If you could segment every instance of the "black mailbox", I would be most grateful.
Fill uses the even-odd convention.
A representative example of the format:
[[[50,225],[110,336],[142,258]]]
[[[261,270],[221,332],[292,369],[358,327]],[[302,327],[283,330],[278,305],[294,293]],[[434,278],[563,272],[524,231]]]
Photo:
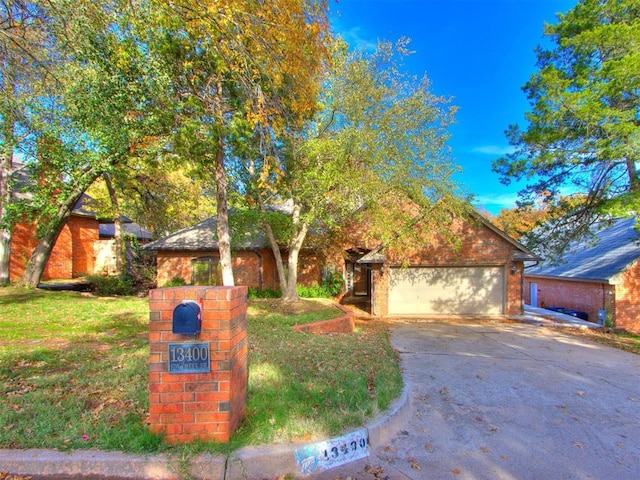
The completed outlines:
[[[174,308],[173,315],[173,324],[172,333],[177,334],[195,335],[201,332],[201,307],[196,301],[187,300],[182,302]]]

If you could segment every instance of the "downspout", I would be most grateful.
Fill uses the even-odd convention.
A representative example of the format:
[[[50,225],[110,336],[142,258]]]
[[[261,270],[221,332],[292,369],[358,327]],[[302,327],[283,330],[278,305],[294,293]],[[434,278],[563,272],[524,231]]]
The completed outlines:
[[[521,289],[519,297],[520,297],[520,314],[524,314],[524,306],[525,284],[524,263],[523,261],[523,266],[520,277],[521,277]],[[531,298],[530,301],[531,303]]]
[[[375,270],[371,269],[371,277],[372,275],[371,282],[371,312],[373,316],[377,316],[376,299],[376,294],[375,296],[376,290],[376,279],[377,275]]]

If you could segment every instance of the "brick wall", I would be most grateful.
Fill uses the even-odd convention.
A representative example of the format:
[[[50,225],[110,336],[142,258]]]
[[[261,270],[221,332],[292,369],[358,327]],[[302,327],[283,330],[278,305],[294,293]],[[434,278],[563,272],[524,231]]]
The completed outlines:
[[[265,289],[279,289],[279,283],[276,266],[275,259],[270,249],[263,249],[256,251],[232,251],[232,266],[236,284]],[[189,284],[192,280],[192,260],[203,257],[210,257],[214,259],[214,263],[218,262],[219,256],[217,251],[202,252],[184,251],[158,251],[157,260],[157,282],[159,286],[163,286],[174,277],[179,277]],[[299,259],[299,283],[307,285],[320,280],[320,267],[315,258],[307,254],[302,254]],[[282,261],[287,262],[286,255]]]
[[[28,260],[36,244],[35,231],[33,227],[27,223],[19,223],[14,226],[12,230],[10,266],[10,281],[14,282],[20,279],[24,272]]]
[[[70,231],[72,248],[72,277],[78,277],[87,274],[93,274],[95,270],[94,243],[99,240],[99,224],[96,219],[86,217],[72,216],[67,225]]]
[[[42,275],[42,280],[57,279],[68,279],[72,278],[73,270],[73,237],[68,223],[62,229],[55,244]]]
[[[615,326],[620,327],[632,332],[640,333],[640,263],[636,262],[616,279],[616,282],[620,282],[615,287]]]
[[[42,280],[57,279],[70,279],[86,273],[94,274],[94,262],[93,243],[99,239],[99,225],[96,219],[73,215],[62,230],[54,246],[42,276]],[[10,281],[16,281],[22,276],[28,260],[37,243],[34,225],[24,222],[15,225],[12,231]]]
[[[536,277],[526,275],[525,280],[525,286],[524,297],[527,304],[531,304],[531,284],[536,283],[538,295],[538,306],[543,308],[549,306],[562,307],[587,312],[589,321],[597,323],[598,319],[598,310],[604,309],[612,319],[616,316],[615,306],[616,287],[600,283]]]
[[[158,289],[150,291],[150,327],[149,338],[150,350],[149,373],[149,428],[156,433],[163,433],[169,443],[186,443],[198,440],[228,441],[244,415],[246,402],[247,382],[246,295],[247,287],[179,287]],[[211,371],[207,373],[168,373],[168,343],[192,342],[194,337],[172,334],[172,317],[174,308],[183,300],[193,300],[202,303],[202,330],[196,342],[209,342]]]

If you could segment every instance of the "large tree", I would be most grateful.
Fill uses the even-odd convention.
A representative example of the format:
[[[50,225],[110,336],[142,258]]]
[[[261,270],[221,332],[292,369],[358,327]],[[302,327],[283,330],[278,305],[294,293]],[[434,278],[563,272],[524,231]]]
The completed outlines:
[[[35,136],[31,108],[39,96],[43,95],[47,85],[51,85],[56,82],[52,75],[54,56],[52,52],[52,39],[48,26],[49,20],[46,12],[37,2],[26,0],[1,0],[0,5],[0,286],[9,283],[11,232],[14,219],[11,212],[15,197],[14,193],[16,170],[22,167],[23,162],[33,156]]]
[[[223,285],[234,285],[231,261],[231,241],[228,223],[229,162],[244,157],[256,127],[281,129],[284,118],[305,117],[315,110],[317,94],[316,74],[324,59],[324,39],[327,31],[326,0],[272,0],[264,3],[251,0],[228,0],[206,3],[189,0],[166,1],[154,0],[155,16],[142,20],[153,27],[151,50],[162,58],[172,80],[176,135],[174,145],[176,153],[196,161],[201,172],[214,177],[217,190],[217,234]]]
[[[124,165],[130,157],[149,147],[148,138],[155,138],[162,110],[155,102],[162,91],[162,77],[155,73],[153,62],[146,56],[146,50],[131,28],[131,18],[139,13],[134,2],[94,3],[88,0],[49,0],[46,4],[54,46],[56,89],[41,98],[32,110],[38,121],[33,123],[37,149],[30,167],[32,180],[28,188],[29,195],[21,210],[37,225],[38,242],[30,258],[20,283],[32,287],[38,284],[57,237],[84,191],[98,178]]]
[[[456,109],[445,98],[432,95],[428,79],[414,77],[402,72],[402,61],[408,53],[407,39],[394,44],[382,41],[373,54],[360,51],[349,51],[344,43],[337,42],[331,68],[325,76],[318,114],[301,130],[293,130],[284,140],[261,143],[262,147],[247,169],[250,179],[249,197],[264,211],[265,225],[277,263],[284,301],[295,301],[299,254],[310,230],[325,234],[340,228],[364,212],[369,222],[368,235],[382,247],[397,243],[414,233],[413,225],[420,220],[429,219],[434,232],[446,229],[452,211],[462,212],[465,203],[456,198],[452,175],[458,168],[452,163],[447,143],[448,129]],[[268,208],[276,203],[282,203],[289,208],[289,222],[283,225]],[[288,255],[286,268],[279,249],[284,242]]]
[[[530,182],[522,192],[521,203],[530,203],[542,195],[556,219],[536,231],[534,243],[529,245],[545,256],[556,257],[573,239],[587,234],[599,219],[610,214],[636,214],[640,209],[640,182],[636,165],[640,160],[640,17],[640,3],[636,0],[582,0],[568,13],[559,15],[557,25],[545,25],[545,34],[553,47],[538,50],[538,70],[524,87],[531,106],[526,116],[527,126],[523,129],[516,125],[511,126],[507,135],[516,152],[494,162],[494,169],[505,183],[525,178]],[[571,200],[572,195],[581,201]]]

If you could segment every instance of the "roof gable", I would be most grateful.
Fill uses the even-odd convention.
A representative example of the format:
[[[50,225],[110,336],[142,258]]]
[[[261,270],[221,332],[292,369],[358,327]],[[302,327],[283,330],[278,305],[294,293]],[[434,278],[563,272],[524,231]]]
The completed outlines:
[[[523,245],[508,235],[503,231],[494,225],[482,215],[478,211],[473,212],[483,225],[500,237],[516,249],[513,253],[513,261],[534,261],[539,260],[539,257]]]
[[[217,231],[216,227],[217,217],[213,216],[192,226],[178,231],[165,237],[145,245],[143,248],[147,250],[166,251],[178,251],[182,250],[191,251],[213,251],[218,250]],[[266,237],[261,229],[253,228],[247,228],[245,233],[232,233],[232,248],[242,250],[251,250],[261,248],[266,248],[269,246]],[[248,223],[244,223],[245,228]]]
[[[543,264],[526,270],[528,275],[564,277],[578,279],[601,280],[609,280],[626,269],[630,264],[640,258],[640,236],[634,228],[635,218],[615,219],[612,225],[598,231],[595,235],[595,242],[590,240],[572,243],[558,264]]]

